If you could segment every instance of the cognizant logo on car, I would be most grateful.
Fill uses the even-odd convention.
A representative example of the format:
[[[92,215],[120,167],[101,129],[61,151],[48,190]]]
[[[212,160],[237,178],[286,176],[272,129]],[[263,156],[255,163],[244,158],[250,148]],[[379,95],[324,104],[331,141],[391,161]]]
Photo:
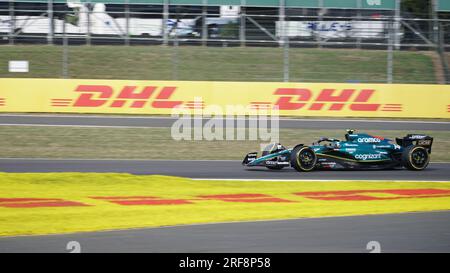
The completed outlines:
[[[381,154],[357,154],[356,153],[355,158],[360,160],[377,159],[381,159]]]

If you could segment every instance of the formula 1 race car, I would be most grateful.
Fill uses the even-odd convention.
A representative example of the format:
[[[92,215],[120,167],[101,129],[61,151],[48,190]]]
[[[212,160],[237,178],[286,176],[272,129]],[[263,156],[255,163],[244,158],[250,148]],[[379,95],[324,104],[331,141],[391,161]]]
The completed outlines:
[[[422,170],[426,168],[430,160],[430,156],[433,138],[429,136],[418,134],[409,134],[402,138],[396,138],[396,144],[392,143],[392,140],[366,134],[355,134],[353,130],[347,130],[347,134],[345,134],[345,141],[331,138],[321,138],[310,146],[299,144],[292,149],[288,149],[278,143],[273,143],[265,147],[260,158],[257,156],[257,152],[248,153],[243,160],[242,164],[247,167],[262,166],[272,170],[279,170],[285,167],[291,167],[300,172],[307,172],[316,169],[389,169],[403,167],[412,170]]]

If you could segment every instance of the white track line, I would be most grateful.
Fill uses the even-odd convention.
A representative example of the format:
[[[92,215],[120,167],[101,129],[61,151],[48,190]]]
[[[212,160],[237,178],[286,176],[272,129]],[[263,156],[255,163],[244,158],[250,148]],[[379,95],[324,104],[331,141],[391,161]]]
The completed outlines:
[[[356,122],[387,123],[406,123],[429,124],[450,124],[450,122],[444,121],[428,121],[406,120],[375,120],[371,119],[367,120],[361,119],[309,119],[283,118],[279,118],[280,121],[305,122],[316,122],[314,121],[323,122],[328,122],[332,121],[341,122]],[[0,114],[0,116],[21,117],[57,117],[80,118],[92,118],[115,119],[113,118],[122,119],[170,119],[175,120],[179,118],[173,117],[163,116],[159,117],[153,116],[113,116],[91,115],[57,115],[45,114],[41,115],[13,114]]]
[[[151,126],[153,127],[145,126],[129,126],[99,125],[80,125],[72,124],[74,125],[66,124],[28,124],[22,123],[24,124],[18,123],[10,123],[12,124],[6,123],[0,123],[0,126],[15,126],[36,127],[64,127],[91,128],[123,128],[127,129],[131,128],[136,129],[146,129],[165,128],[169,128],[167,127],[157,127]]]
[[[241,160],[193,160],[165,159],[136,159],[108,158],[97,159],[75,158],[19,158],[21,157],[15,158],[4,158],[0,157],[0,160],[27,160],[48,161],[148,161],[153,162],[151,161],[168,162],[212,162],[210,161],[217,162],[241,162]]]
[[[118,125],[93,125],[71,124],[43,124],[21,123],[0,123],[0,126],[12,126],[35,127],[55,127],[78,128],[112,128],[116,129],[120,128],[129,129],[153,129],[163,128],[165,129],[170,127],[162,126],[152,126],[144,125],[140,126]],[[418,122],[416,123],[425,124],[435,124],[450,125],[450,122],[447,123],[445,122],[440,123],[436,122],[433,123],[429,122]],[[406,121],[404,122],[400,122],[403,123],[411,123]],[[369,121],[359,121],[362,122],[371,122]],[[378,121],[381,122],[386,122],[384,121]],[[393,130],[391,129],[386,129],[389,130]]]
[[[450,180],[446,181],[447,180],[376,180],[354,179],[241,179],[237,178],[235,179],[231,179],[223,178],[225,179],[215,178],[190,178],[191,180],[202,181],[226,181],[253,182],[257,181],[270,182],[306,182],[317,183],[315,182],[324,183],[322,182],[329,183],[356,182],[384,182],[405,183],[450,183]]]

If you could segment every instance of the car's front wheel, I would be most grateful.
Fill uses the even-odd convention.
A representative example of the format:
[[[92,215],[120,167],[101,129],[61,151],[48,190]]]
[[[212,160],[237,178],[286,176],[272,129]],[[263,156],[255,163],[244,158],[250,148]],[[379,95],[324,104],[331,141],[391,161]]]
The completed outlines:
[[[430,159],[430,157],[427,149],[421,146],[419,146],[413,145],[415,146],[410,146],[406,148],[403,152],[402,156],[402,160],[403,164],[407,169],[412,170],[422,170],[426,168],[429,163]]]
[[[308,172],[313,170],[316,165],[317,161],[317,157],[313,149],[309,147],[305,146],[298,146],[293,149],[291,153],[291,166],[295,169],[300,172]]]

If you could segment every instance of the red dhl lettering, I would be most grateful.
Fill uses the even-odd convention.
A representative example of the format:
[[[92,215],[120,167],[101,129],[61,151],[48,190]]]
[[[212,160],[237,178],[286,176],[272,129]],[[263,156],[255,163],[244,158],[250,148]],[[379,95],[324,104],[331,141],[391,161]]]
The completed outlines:
[[[184,103],[181,101],[173,101],[169,100],[175,91],[177,87],[161,87],[158,93],[158,87],[154,86],[145,86],[140,90],[135,86],[124,86],[116,97],[114,95],[114,91],[112,87],[105,85],[80,85],[74,90],[81,93],[72,106],[79,107],[97,107],[106,106],[114,108],[119,108],[124,107],[128,103],[130,108],[142,108],[146,106],[146,104],[154,108],[173,108],[178,105]],[[154,93],[156,93],[156,97],[152,100],[150,100]]]
[[[410,198],[420,198],[443,197],[450,197],[450,190],[434,189],[391,189],[389,190],[359,190],[337,191],[304,192],[294,193],[297,195],[312,199],[330,201],[360,201],[383,200],[390,200]],[[373,196],[373,194],[386,194],[391,195],[381,197],[377,196]]]
[[[184,199],[178,198],[174,199],[155,196],[105,196],[89,197],[92,199],[99,200],[122,206],[140,206],[145,205],[149,206],[162,205],[187,205],[207,201],[218,201],[223,202],[246,203],[302,203],[302,201],[276,197],[268,194],[252,193],[242,193],[238,194],[200,195],[192,198]],[[442,189],[425,188],[423,189],[404,189],[364,190],[347,190],[329,191],[299,192],[291,193],[295,196],[308,199],[327,201],[392,201],[400,199],[429,198],[435,198],[450,197],[450,190]],[[93,206],[88,204],[56,198],[52,199],[40,198],[0,198],[0,207],[13,208],[65,207],[82,206]]]
[[[137,205],[172,205],[191,204],[190,200],[180,199],[165,199],[153,196],[112,196],[108,197],[90,197],[98,200],[104,200],[113,203],[126,206]]]
[[[341,90],[329,88],[322,90],[317,94],[306,88],[279,88],[272,94],[275,98],[275,103],[271,102],[250,102],[250,107],[256,109],[268,109],[273,106],[277,106],[279,110],[295,110],[318,111],[340,111],[344,110],[357,111],[402,111],[402,104],[389,104],[369,103],[369,101],[377,90],[369,89],[345,89]],[[189,101],[169,100],[176,91],[178,87],[168,86],[159,87],[155,86],[146,86],[142,87],[132,86],[123,86],[117,94],[111,86],[105,85],[79,85],[74,91],[80,94],[72,105],[73,107],[99,107],[122,108],[126,107],[133,108],[142,108],[146,107],[170,109],[182,104],[188,109],[203,108],[207,105],[204,102],[196,103]],[[65,107],[70,106],[72,99],[66,99],[56,98],[51,100],[51,105],[55,107]]]
[[[64,207],[85,206],[89,206],[89,205],[79,202],[65,200],[57,198],[51,198],[53,199],[45,198],[0,198],[0,207],[13,208],[32,208],[55,207]]]
[[[367,103],[374,93],[376,91],[372,89],[363,89],[358,91],[355,89],[345,89],[340,91],[335,89],[323,89],[314,99],[312,90],[304,88],[278,88],[273,94],[281,97],[274,103],[280,110],[298,110],[303,108],[308,105],[307,110],[315,111],[324,110],[325,105],[329,105],[328,110],[333,111],[339,111],[343,109],[346,104],[345,103],[351,102],[349,105],[349,109],[353,111],[376,111],[380,108],[381,104]],[[351,100],[352,96],[355,99]]]

